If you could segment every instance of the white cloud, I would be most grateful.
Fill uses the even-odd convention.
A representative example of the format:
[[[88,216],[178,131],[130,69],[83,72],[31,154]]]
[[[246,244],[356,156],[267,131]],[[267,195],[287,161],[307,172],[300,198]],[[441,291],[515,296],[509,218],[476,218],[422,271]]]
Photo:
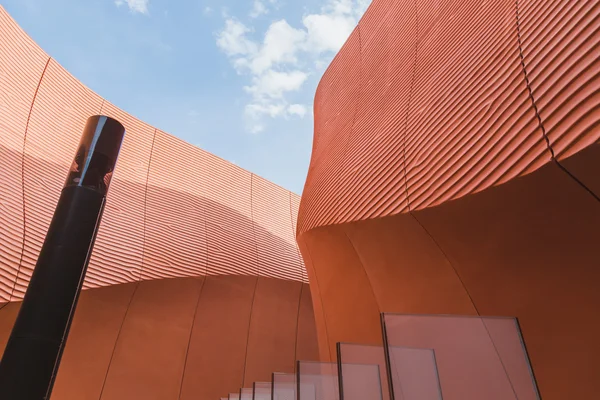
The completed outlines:
[[[210,6],[206,6],[203,10],[203,14],[207,16],[212,14],[213,10]]]
[[[256,44],[250,40],[246,38],[245,34],[251,31],[244,24],[235,19],[230,18],[226,20],[225,28],[217,34],[217,44],[220,49],[228,55],[231,56],[247,55],[255,53],[257,49]]]
[[[281,99],[286,92],[295,91],[299,90],[303,83],[305,82],[308,75],[301,71],[281,72],[272,70],[268,70],[267,72],[259,76],[255,76],[252,81],[252,86],[245,86],[243,89],[252,94],[257,99]]]
[[[148,14],[148,10],[149,0],[115,0],[115,4],[120,7],[121,6],[125,4],[127,4],[128,7],[131,12],[135,13]]]
[[[259,17],[259,16],[267,13],[268,11],[263,1],[259,0],[254,0],[253,7],[249,15],[251,18],[255,18]]]
[[[292,115],[296,115],[302,118],[304,117],[307,111],[307,110],[306,106],[299,104],[291,104],[287,109],[288,114]]]
[[[293,28],[284,20],[280,20],[271,24],[266,32],[262,46],[259,52],[249,65],[253,73],[259,74],[270,68],[275,64],[286,63],[295,64],[297,60],[296,55],[306,39],[306,33],[302,30]]]
[[[276,6],[277,4],[277,0],[254,0],[252,8],[249,14],[250,19],[251,18],[256,18],[269,12],[269,10],[268,6]]]
[[[307,14],[302,19],[302,26],[295,28],[284,19],[270,23],[261,41],[252,38],[254,31],[235,18],[227,16],[224,27],[217,35],[217,45],[230,58],[232,65],[238,74],[249,76],[250,84],[243,87],[251,97],[244,109],[244,115],[249,132],[257,133],[265,129],[265,117],[276,118],[286,118],[293,116],[302,118],[310,111],[303,104],[290,104],[287,95],[301,90],[308,77],[324,67],[343,44],[356,25],[360,17],[371,0],[328,0],[318,13]],[[255,0],[249,17],[256,17],[268,12],[266,1],[274,5],[276,0]]]

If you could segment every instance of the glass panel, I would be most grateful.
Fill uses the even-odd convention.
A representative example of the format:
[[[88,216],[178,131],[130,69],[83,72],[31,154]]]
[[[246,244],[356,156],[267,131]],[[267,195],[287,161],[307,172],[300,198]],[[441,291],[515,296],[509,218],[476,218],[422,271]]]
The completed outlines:
[[[273,400],[296,400],[296,374],[274,373],[272,380],[273,384],[272,388],[273,394]]]
[[[242,388],[240,391],[240,400],[252,400],[253,394],[253,389],[251,388]]]
[[[339,400],[339,388],[337,363],[326,363],[299,361],[297,370],[298,388],[298,400]]]
[[[395,400],[441,400],[442,396],[440,390],[440,386],[434,351],[431,349],[420,349],[414,348],[389,346],[388,349],[390,360],[390,367]]]
[[[231,400],[240,400],[240,394],[238,393],[230,393],[228,399]]]
[[[382,346],[354,344],[348,343],[338,343],[338,360],[339,368],[342,374],[341,379],[342,392],[339,397],[344,400],[356,400],[361,399],[386,400],[390,400],[388,381],[386,371],[386,367],[385,354]]]
[[[255,382],[253,386],[253,400],[271,400],[271,396],[272,384],[271,382]]]
[[[482,399],[491,400],[540,400],[516,318],[502,317],[443,316],[422,315],[384,314],[384,332],[386,343],[389,347],[390,365],[393,359],[400,371],[407,372],[406,362],[399,362],[415,355],[405,350],[397,350],[396,347],[408,347],[433,350],[437,367],[441,389],[444,400]],[[427,370],[427,359],[418,353],[419,367]]]

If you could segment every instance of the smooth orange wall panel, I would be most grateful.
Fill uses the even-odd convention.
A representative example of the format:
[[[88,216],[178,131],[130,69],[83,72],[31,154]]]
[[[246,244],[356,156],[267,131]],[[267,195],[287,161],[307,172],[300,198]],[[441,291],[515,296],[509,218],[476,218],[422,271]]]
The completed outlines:
[[[199,398],[217,398],[242,387],[245,372],[246,352],[252,307],[252,303],[258,278],[243,276],[207,276],[201,293],[193,328],[182,386],[181,399],[192,400]],[[212,377],[201,381],[201,376]],[[231,388],[224,392],[223,388]]]
[[[460,200],[416,212],[415,216],[437,241],[449,258],[473,300],[480,315],[517,316],[543,399],[592,398],[597,394],[600,369],[596,361],[600,355],[597,338],[600,333],[600,322],[597,311],[600,306],[600,276],[596,245],[600,232],[600,203],[552,162],[534,173],[511,181],[503,185]]]
[[[259,277],[252,305],[252,311],[249,328],[243,387],[251,387],[253,382],[270,381],[272,372],[295,370],[296,352],[296,346],[302,286],[301,282]]]
[[[92,288],[82,292],[51,400],[146,399],[213,399],[239,390],[245,380],[249,386],[253,379],[268,380],[272,371],[293,372],[295,357],[315,361],[318,357],[316,334],[308,285],[298,282],[262,277],[258,283],[256,277],[221,275],[217,276],[162,279]],[[0,349],[4,348],[21,302],[11,302],[0,309]]]
[[[11,299],[23,249],[24,221],[23,194],[23,159],[22,155],[30,110],[42,75],[49,58],[30,38],[25,35],[0,6],[0,77],[0,179],[2,183],[0,191],[0,236],[3,242],[0,252],[0,299],[7,301]]]
[[[105,400],[131,398],[160,399],[174,399],[179,396],[194,316],[204,278],[188,279],[168,279],[139,282],[120,331],[103,388],[101,399]]]
[[[136,283],[127,285],[114,285],[83,292],[80,297],[53,391],[52,399],[79,400],[96,400],[100,398],[112,360],[115,347],[126,314],[134,293]]]

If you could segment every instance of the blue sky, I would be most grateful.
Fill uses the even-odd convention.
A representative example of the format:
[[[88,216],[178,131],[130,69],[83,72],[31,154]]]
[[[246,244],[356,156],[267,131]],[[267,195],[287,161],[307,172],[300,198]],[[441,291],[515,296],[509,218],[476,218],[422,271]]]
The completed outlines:
[[[148,123],[217,155],[299,194],[302,190],[309,162],[313,132],[312,103],[316,86],[325,69],[368,5],[368,0],[94,0],[0,0],[5,9],[38,44],[83,83],[112,103]]]

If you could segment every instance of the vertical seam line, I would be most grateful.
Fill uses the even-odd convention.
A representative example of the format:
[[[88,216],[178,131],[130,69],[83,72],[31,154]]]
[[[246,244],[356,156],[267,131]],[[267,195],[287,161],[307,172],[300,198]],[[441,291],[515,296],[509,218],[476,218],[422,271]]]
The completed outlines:
[[[418,53],[419,35],[419,28],[418,9],[416,0],[414,1],[415,12],[415,40],[413,64],[411,79],[408,96],[405,117],[403,133],[402,158],[402,164],[404,171],[403,175],[404,179],[405,195],[408,212],[411,211],[409,199],[406,159],[406,146],[409,114],[416,78],[416,70]]]
[[[248,359],[248,351],[251,328],[252,317],[253,313],[254,305],[260,273],[260,263],[258,255],[258,246],[256,237],[254,217],[253,208],[253,178],[255,174],[251,173],[250,198],[250,205],[252,229],[253,236],[255,247],[256,261],[257,273],[252,297],[251,304],[248,326],[247,338],[245,352],[242,381],[241,386],[243,388],[246,377],[246,367]]]
[[[116,350],[121,333],[135,295],[140,285],[144,262],[146,238],[146,225],[147,203],[148,184],[154,147],[157,131],[155,127],[151,147],[150,155],[149,157],[145,188],[144,197],[143,229],[142,253],[140,270],[138,278],[135,282],[135,286],[133,290],[126,309],[118,331],[106,371],[99,397],[99,400],[101,400],[106,384],[108,376]]]
[[[535,114],[538,121],[538,126],[541,131],[551,156],[551,160],[565,173],[600,203],[600,197],[574,175],[563,166],[556,157],[549,138],[545,129],[542,118],[537,105],[529,79],[529,75],[527,70],[522,47],[521,26],[519,0],[515,0],[516,23],[517,29],[517,34],[518,48],[521,66],[528,92],[528,96],[531,102]]]
[[[198,297],[194,311],[192,321],[191,327],[185,354],[183,368],[178,397],[178,399],[181,399],[181,394],[182,396],[185,375],[187,364],[189,352],[193,335],[193,331],[195,324],[197,313],[199,306],[203,290],[207,277],[205,276],[202,281],[199,291]]]
[[[21,175],[23,205],[22,209],[23,213],[23,231],[22,246],[17,271],[11,292],[7,303],[12,302],[20,272],[23,260],[26,240],[26,205],[25,182],[25,164],[26,152],[27,136],[31,115],[37,98],[38,92],[52,57],[49,57],[45,65],[41,75],[32,100],[26,123],[23,142],[22,152]]]
[[[294,239],[294,243],[297,255],[298,255],[298,260],[300,271],[300,276],[301,280],[300,285],[300,290],[298,303],[296,327],[294,349],[294,357],[292,361],[295,370],[295,362],[297,358],[297,354],[299,331],[299,319],[300,315],[302,298],[304,283],[304,271],[302,259],[295,236],[293,219],[292,204],[292,193],[288,191],[289,197],[289,201],[290,219],[292,231],[292,235]]]

